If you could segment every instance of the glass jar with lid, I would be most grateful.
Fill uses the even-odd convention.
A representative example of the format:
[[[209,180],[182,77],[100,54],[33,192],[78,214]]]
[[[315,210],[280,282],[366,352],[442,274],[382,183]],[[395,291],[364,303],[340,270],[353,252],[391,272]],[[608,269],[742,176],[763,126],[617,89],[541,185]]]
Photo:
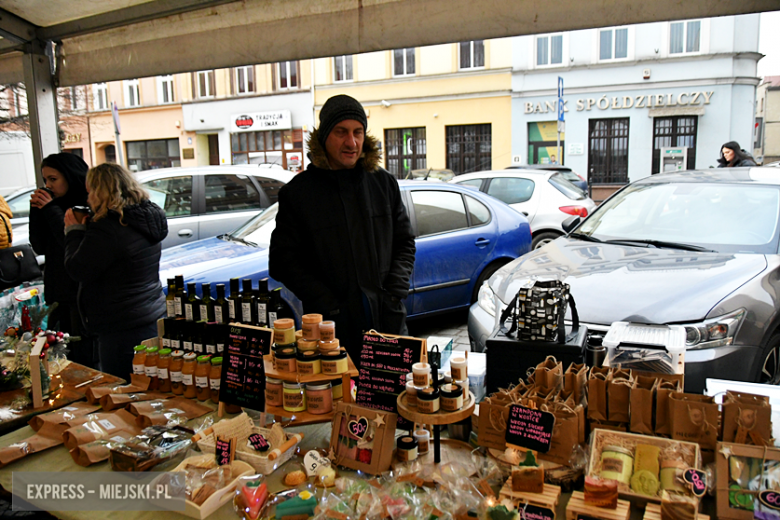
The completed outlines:
[[[211,359],[211,366],[209,374],[209,379],[210,397],[213,403],[219,403],[219,394],[223,357],[215,357]]]
[[[171,355],[171,360],[169,369],[171,384],[171,392],[176,395],[182,395],[184,391],[182,380],[182,373],[184,350],[174,350]]]
[[[157,368],[158,352],[158,347],[151,346],[146,348],[146,355],[144,367],[146,376],[151,378],[151,382],[148,389],[151,391],[153,390],[157,390],[158,386]]]
[[[208,382],[211,366],[210,361],[212,356],[206,355],[197,356],[197,363],[194,375],[195,375],[196,396],[199,401],[205,401],[209,399],[210,395],[209,380]]]
[[[158,386],[158,390],[161,392],[171,392],[171,382],[169,370],[171,359],[171,349],[167,348],[163,348],[159,352],[157,364]]]
[[[190,398],[195,398],[197,395],[197,389],[195,384],[196,356],[195,352],[189,352],[183,356],[182,381],[184,390],[183,393],[183,397]]]

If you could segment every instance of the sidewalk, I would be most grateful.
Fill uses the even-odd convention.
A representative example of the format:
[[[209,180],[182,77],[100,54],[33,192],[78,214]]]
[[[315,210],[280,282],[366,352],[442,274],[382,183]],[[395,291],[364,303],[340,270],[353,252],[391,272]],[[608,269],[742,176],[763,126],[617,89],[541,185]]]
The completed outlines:
[[[470,351],[470,344],[467,331],[468,310],[421,319],[408,321],[407,324],[411,336],[427,339],[430,336],[441,336],[453,338],[453,350]]]

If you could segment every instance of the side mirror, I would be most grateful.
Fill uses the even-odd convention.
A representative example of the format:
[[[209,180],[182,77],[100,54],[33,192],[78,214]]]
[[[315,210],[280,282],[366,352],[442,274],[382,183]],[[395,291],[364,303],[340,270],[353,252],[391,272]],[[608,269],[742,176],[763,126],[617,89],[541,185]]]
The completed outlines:
[[[570,216],[562,222],[562,228],[567,234],[574,230],[582,221],[581,217],[577,216]]]

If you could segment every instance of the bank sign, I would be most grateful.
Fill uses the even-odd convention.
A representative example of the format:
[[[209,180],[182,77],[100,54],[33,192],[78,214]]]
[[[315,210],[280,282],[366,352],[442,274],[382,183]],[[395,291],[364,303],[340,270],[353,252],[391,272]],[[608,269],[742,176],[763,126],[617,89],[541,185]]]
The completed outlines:
[[[655,108],[685,106],[696,106],[709,105],[715,91],[693,91],[676,94],[655,94],[628,96],[617,96],[609,97],[605,95],[599,98],[581,98],[576,100],[576,111],[590,111],[595,109],[604,110],[616,110],[638,108]],[[557,100],[542,102],[524,102],[525,114],[557,112]],[[569,111],[567,104],[568,100],[564,100],[563,107],[565,113]]]
[[[267,112],[251,113],[250,112],[238,114],[231,116],[231,132],[240,132],[255,131],[292,129],[291,118],[291,112],[286,110]]]

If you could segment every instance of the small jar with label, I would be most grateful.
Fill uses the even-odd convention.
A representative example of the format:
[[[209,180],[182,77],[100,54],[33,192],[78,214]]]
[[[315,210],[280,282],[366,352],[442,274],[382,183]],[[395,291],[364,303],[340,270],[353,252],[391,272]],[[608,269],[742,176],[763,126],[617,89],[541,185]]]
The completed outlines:
[[[270,406],[282,407],[284,403],[283,400],[283,384],[282,380],[277,379],[266,376],[265,394],[266,404]]]
[[[319,325],[322,321],[323,316],[320,314],[306,314],[301,317],[302,327],[302,338],[308,340],[320,340]]]
[[[134,347],[134,354],[132,364],[132,373],[138,375],[145,375],[145,369],[146,347],[142,345],[138,346]]]
[[[273,342],[278,345],[286,345],[296,343],[295,335],[294,320],[289,318],[281,318],[274,321],[273,326],[274,333],[273,334]]]
[[[468,401],[469,397],[469,381],[467,378],[466,380],[462,380],[454,381],[452,384],[459,386],[462,390],[464,402]]]
[[[631,450],[618,446],[604,446],[600,457],[601,469],[600,476],[603,478],[616,480],[621,484],[629,485],[631,476],[633,471],[633,455]]]
[[[296,356],[297,362],[297,370],[300,375],[313,375],[321,373],[321,361],[320,354],[315,351],[309,351],[303,352],[299,351]]]
[[[333,400],[331,382],[310,383],[306,385],[306,401],[307,411],[312,414],[317,415],[330,413],[333,409]]]
[[[183,356],[182,378],[183,392],[183,397],[188,398],[195,398],[197,395],[197,389],[195,383],[195,374],[197,362],[196,359],[197,355],[193,352],[189,352]]]
[[[418,454],[421,455],[427,454],[429,450],[430,436],[430,431],[423,429],[419,429],[413,432],[413,436],[418,444]]]
[[[683,485],[683,471],[688,468],[687,464],[681,460],[662,460],[660,466],[660,489],[674,492],[685,493],[686,489]]]
[[[279,372],[284,372],[293,373],[297,371],[296,352],[296,348],[289,346],[285,346],[285,347],[277,349],[274,362],[274,367]]]
[[[318,340],[297,339],[297,348],[298,352],[318,352]]]
[[[406,388],[407,404],[410,406],[417,406],[417,388],[412,381],[406,381]]]
[[[438,390],[431,387],[428,387],[417,391],[417,410],[421,413],[433,414],[439,411],[440,399],[440,395]]]
[[[170,392],[172,388],[169,369],[172,358],[171,357],[171,350],[168,348],[164,348],[159,351],[157,366],[158,382],[158,390],[161,392]]]
[[[462,388],[453,384],[446,384],[440,387],[440,401],[441,409],[445,411],[452,412],[460,410],[463,406],[463,395]]]
[[[304,387],[301,383],[293,382],[283,382],[283,406],[285,411],[290,412],[299,412],[306,411],[307,407],[306,402],[306,395]]]
[[[335,326],[335,321],[323,321],[319,323],[319,337],[320,341],[328,342],[336,339]]]
[[[209,375],[209,381],[210,397],[213,403],[219,403],[219,395],[223,357],[215,357],[211,359],[211,365]]]
[[[336,351],[331,351],[323,353],[322,352],[321,363],[322,374],[335,375],[342,374],[348,371],[347,352],[338,350]]]
[[[398,438],[397,443],[396,457],[399,462],[410,462],[416,460],[418,455],[418,443],[413,436],[406,435]]]
[[[412,365],[413,373],[413,379],[415,386],[420,387],[424,387],[428,386],[431,382],[431,368],[430,364],[423,362],[419,362]]]
[[[343,383],[341,378],[331,380],[333,400],[336,401],[343,399]]]
[[[195,373],[196,396],[199,401],[204,401],[208,400],[210,396],[209,381],[208,382],[210,371],[210,360],[211,356],[207,355],[202,355],[197,357],[197,363]]]
[[[318,343],[318,348],[319,352],[323,354],[329,352],[333,352],[341,350],[340,343],[338,339],[332,339],[334,340],[326,341],[320,340]]]
[[[169,371],[171,383],[171,392],[176,395],[182,395],[184,390],[182,382],[182,374],[184,350],[174,350],[171,355],[171,362],[169,367]]]
[[[467,359],[459,357],[457,358],[452,358],[450,361],[450,371],[453,379],[457,381],[466,380],[468,379],[468,372],[467,370],[468,366]]]
[[[146,376],[151,378],[151,382],[148,388],[150,391],[157,390],[158,386],[157,367],[157,361],[159,356],[158,351],[159,351],[158,347],[150,347],[152,346],[146,348],[146,355],[144,367]]]

